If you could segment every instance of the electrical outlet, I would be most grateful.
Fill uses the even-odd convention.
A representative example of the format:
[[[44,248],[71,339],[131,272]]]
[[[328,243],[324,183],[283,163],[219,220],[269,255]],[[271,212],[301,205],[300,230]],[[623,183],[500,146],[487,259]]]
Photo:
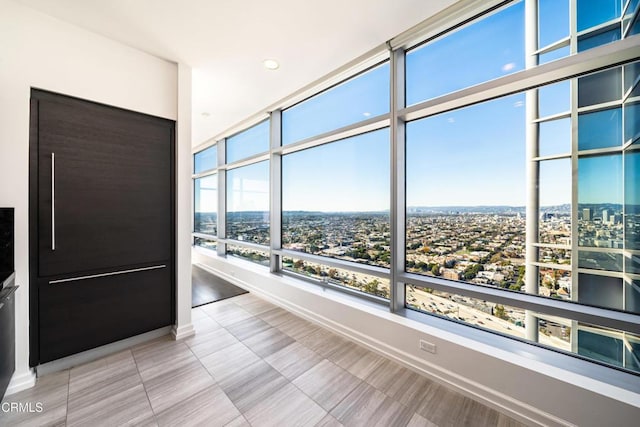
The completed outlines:
[[[432,343],[423,340],[419,340],[419,346],[421,350],[431,353],[435,354],[436,352],[436,345]]]

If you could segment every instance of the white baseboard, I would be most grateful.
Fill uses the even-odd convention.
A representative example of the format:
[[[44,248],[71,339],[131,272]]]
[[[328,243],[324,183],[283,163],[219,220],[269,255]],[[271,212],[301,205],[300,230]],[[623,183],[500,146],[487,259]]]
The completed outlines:
[[[173,326],[171,332],[175,340],[181,340],[195,335],[195,330],[192,323],[191,323],[177,327],[176,325]]]
[[[333,320],[323,316],[267,291],[268,287],[257,287],[235,276],[216,269],[208,265],[199,263],[198,265],[255,294],[304,318],[358,343],[371,350],[403,365],[434,381],[447,386],[460,393],[497,410],[527,425],[546,426],[576,426],[571,423],[498,391],[480,384],[434,364],[392,347],[386,343],[382,342]]]
[[[34,386],[36,382],[36,375],[34,369],[30,369],[26,372],[18,375],[14,374],[10,382],[6,391],[5,396],[11,395],[30,388]]]

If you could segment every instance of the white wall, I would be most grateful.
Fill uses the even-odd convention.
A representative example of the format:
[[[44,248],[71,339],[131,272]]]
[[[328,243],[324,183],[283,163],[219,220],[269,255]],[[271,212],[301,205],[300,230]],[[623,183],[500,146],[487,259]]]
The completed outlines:
[[[339,293],[324,291],[320,288],[291,278],[270,274],[266,268],[243,261],[212,256],[210,251],[194,248],[192,253],[194,263],[199,263],[219,275],[300,315],[323,325],[436,380],[528,424],[536,425],[623,426],[637,425],[640,414],[640,395],[580,375],[569,373],[560,366],[551,366],[533,358],[503,351],[480,342],[454,334],[445,329],[423,324],[356,301]],[[421,338],[437,344],[437,354],[430,354],[419,350],[418,343]]]
[[[0,206],[16,207],[16,284],[20,286],[16,299],[16,371],[11,387],[28,386],[33,379],[28,368],[28,198],[29,100],[31,87],[44,89],[175,120],[177,116],[177,65],[165,61],[34,11],[8,0],[0,0]],[[191,141],[178,141],[187,144]]]

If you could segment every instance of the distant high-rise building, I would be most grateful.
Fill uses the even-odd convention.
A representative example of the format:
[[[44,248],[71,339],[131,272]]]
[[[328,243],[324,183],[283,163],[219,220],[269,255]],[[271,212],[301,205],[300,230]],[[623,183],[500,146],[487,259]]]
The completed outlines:
[[[583,220],[588,221],[592,220],[591,219],[591,208],[583,208],[582,212],[582,216]]]
[[[604,224],[609,223],[609,213],[607,209],[606,209],[602,211],[602,220]]]

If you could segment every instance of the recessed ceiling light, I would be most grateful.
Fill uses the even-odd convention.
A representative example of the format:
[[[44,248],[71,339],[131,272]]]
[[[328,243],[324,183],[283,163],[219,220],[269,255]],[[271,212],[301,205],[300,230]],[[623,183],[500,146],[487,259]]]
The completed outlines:
[[[279,68],[279,63],[275,60],[271,59],[267,59],[263,61],[263,63],[264,67],[269,70],[275,70]]]

